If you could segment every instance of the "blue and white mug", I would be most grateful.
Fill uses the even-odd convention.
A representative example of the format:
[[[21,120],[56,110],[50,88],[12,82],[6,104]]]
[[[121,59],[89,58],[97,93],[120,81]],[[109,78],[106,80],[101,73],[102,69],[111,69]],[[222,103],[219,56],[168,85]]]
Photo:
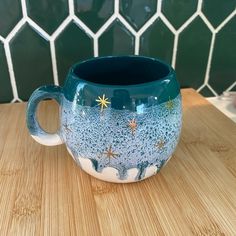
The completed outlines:
[[[180,88],[173,69],[167,64],[159,60],[140,56],[129,56],[115,57],[117,56],[95,58],[76,64],[70,68],[64,87],[51,85],[38,88],[29,99],[27,110],[27,124],[32,137],[39,143],[50,146],[64,143],[75,161],[86,172],[95,177],[105,181],[125,183],[139,181],[157,173],[170,158],[176,147],[180,134],[182,122],[182,112]],[[57,133],[49,134],[40,127],[36,117],[36,110],[39,102],[46,98],[53,98],[60,104],[60,127]]]

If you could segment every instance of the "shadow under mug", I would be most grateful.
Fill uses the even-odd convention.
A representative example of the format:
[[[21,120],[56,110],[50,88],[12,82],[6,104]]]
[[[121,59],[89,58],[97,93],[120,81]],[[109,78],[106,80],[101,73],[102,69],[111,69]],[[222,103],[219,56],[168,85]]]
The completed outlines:
[[[182,125],[182,110],[180,90],[175,73],[171,66],[157,59],[139,56],[110,56],[90,59],[74,65],[70,69],[63,87],[53,85],[43,86],[34,91],[29,100],[27,108],[27,125],[32,137],[39,143],[50,146],[64,143],[75,161],[84,171],[95,177],[106,181],[123,183],[139,181],[157,173],[165,163],[169,160],[177,145]],[[58,132],[54,134],[49,134],[40,127],[36,117],[36,110],[39,102],[46,98],[56,99],[60,106],[60,126]]]

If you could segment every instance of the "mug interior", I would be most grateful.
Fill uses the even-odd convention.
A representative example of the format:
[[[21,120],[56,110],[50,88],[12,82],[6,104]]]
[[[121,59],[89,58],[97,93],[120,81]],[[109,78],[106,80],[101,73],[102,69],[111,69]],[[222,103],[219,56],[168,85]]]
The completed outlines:
[[[125,56],[121,57],[108,57],[94,58],[83,62],[76,65],[72,68],[72,73],[77,77],[87,81],[100,84],[113,85],[132,85],[145,83],[163,79],[170,74],[171,70],[170,66],[158,60],[150,58],[135,56]]]

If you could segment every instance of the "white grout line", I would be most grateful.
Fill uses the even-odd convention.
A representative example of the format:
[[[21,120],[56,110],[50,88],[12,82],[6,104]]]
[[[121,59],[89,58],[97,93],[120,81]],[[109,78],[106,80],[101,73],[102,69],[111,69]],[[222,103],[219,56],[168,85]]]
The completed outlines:
[[[19,101],[19,98],[17,88],[15,76],[14,72],[13,67],[12,59],[10,50],[9,43],[5,41],[4,45],[6,57],[7,62],[8,66],[9,73],[11,85],[14,98],[14,99],[18,99]]]
[[[198,14],[202,9],[203,0],[198,0],[197,9]]]
[[[161,14],[162,4],[163,0],[159,0],[158,2],[157,0],[157,6],[156,10],[157,14]]]
[[[215,33],[212,34],[212,38],[211,40],[209,53],[208,58],[206,70],[204,82],[204,84],[208,84],[210,72],[212,59],[213,52],[215,43]]]
[[[155,13],[144,25],[140,28],[138,32],[135,33],[139,36],[141,36],[147,29],[148,28],[156,21],[159,16],[158,13]]]
[[[228,87],[225,91],[229,91],[235,87],[236,85],[236,80],[232,85]]]
[[[176,63],[177,51],[178,46],[179,34],[176,34],[174,40],[174,44],[173,48],[172,59],[171,65],[174,69],[176,67]]]
[[[22,102],[24,101],[19,98],[14,98],[9,102],[12,103],[18,102]]]
[[[201,11],[199,14],[200,17],[207,26],[212,33],[216,32],[215,31],[214,27],[212,25],[206,17]]]
[[[125,26],[125,28],[129,31],[134,35],[136,35],[136,32],[132,26],[125,20],[123,16],[119,15],[117,16],[119,17],[117,17],[121,23]]]
[[[221,23],[218,27],[217,27],[215,31],[216,31],[217,34],[231,19],[236,15],[236,9]]]
[[[55,46],[55,42],[54,40],[50,40],[50,45],[51,59],[52,63],[53,75],[54,83],[55,85],[59,85],[58,75],[57,64],[56,55]]]
[[[114,3],[114,13],[113,14],[117,16],[119,13],[119,0],[115,0]]]
[[[9,44],[10,41],[21,28],[25,23],[26,22],[24,18],[22,18],[16,25],[8,35],[5,40],[4,43],[4,47],[5,51],[6,59],[7,62],[10,79],[11,86],[12,88],[13,96],[15,100],[21,101],[18,95],[17,87],[16,82],[13,66],[11,54]]]
[[[114,14],[102,25],[102,26],[97,32],[95,35],[96,38],[98,38],[102,35],[101,34],[105,32],[107,28],[109,28],[111,24],[115,21],[116,17]]]
[[[169,22],[169,20],[162,14],[161,13],[160,18],[171,32],[174,34],[177,34],[177,32],[173,25]]]
[[[26,1],[25,0],[21,0],[22,12],[23,18],[26,18],[27,16],[27,10]]]
[[[197,92],[200,92],[206,85],[207,84],[202,84],[197,90]]]
[[[206,85],[211,91],[215,96],[219,96],[218,95],[214,89],[210,86],[209,82],[211,65],[212,61],[212,57],[215,43],[216,32],[217,33],[233,18],[236,14],[236,9],[218,26],[215,30],[214,28],[210,22],[208,20],[204,14],[203,14],[200,10],[199,15],[204,22],[211,31],[212,32],[212,36],[209,53],[208,58],[207,67],[204,81],[203,85],[196,91],[201,91],[202,88]],[[228,91],[234,87],[234,84],[230,86],[226,91]],[[236,82],[235,83],[236,85]]]
[[[211,91],[215,96],[219,96],[213,88],[208,84],[205,85],[211,90]]]
[[[140,51],[140,35],[139,37],[136,33],[135,38],[135,46],[134,53],[135,55],[139,55]]]
[[[26,19],[22,18],[16,25],[8,35],[5,39],[7,43],[10,42],[10,41],[20,29],[26,22]]]
[[[4,43],[5,39],[0,35],[0,41]]]
[[[41,35],[44,39],[48,41],[50,39],[50,35],[46,32],[38,25],[30,18],[27,18],[27,21],[30,26],[36,31],[37,31],[39,35]]]
[[[68,0],[69,11],[69,15],[72,16],[75,14],[74,9],[74,1],[72,0]]]
[[[184,29],[191,23],[192,23],[192,20],[193,22],[198,15],[198,12],[196,12],[189,18],[188,19],[177,31],[178,34],[182,32],[183,32]]]
[[[93,47],[94,53],[94,57],[98,57],[99,53],[98,41],[98,37],[95,37],[93,40],[93,45],[94,49]]]
[[[180,32],[181,34],[185,28],[198,16],[198,12],[195,12],[181,27],[177,30],[174,29],[174,28],[165,17],[164,15],[161,15],[161,18],[163,21],[172,32],[175,36],[174,41],[173,52],[172,56],[172,60],[171,64],[174,69],[176,66],[176,61],[178,46]]]
[[[140,37],[159,17],[175,36],[173,48],[172,65],[175,68],[179,36],[190,23],[198,16],[202,19],[212,33],[212,36],[204,82],[198,89],[197,91],[201,91],[206,85],[216,96],[218,95],[208,83],[211,66],[212,56],[214,48],[216,34],[236,15],[236,9],[215,29],[203,13],[202,10],[203,0],[198,0],[197,9],[189,19],[185,21],[183,25],[177,30],[173,26],[161,11],[162,7],[162,0],[157,1],[156,13],[136,32],[135,30],[119,12],[119,0],[114,0],[114,12],[110,18],[106,21],[96,33],[92,32],[92,30],[75,15],[74,2],[73,0],[68,0],[69,11],[69,15],[58,27],[51,36],[36,23],[32,19],[27,16],[27,11],[26,0],[21,0],[22,12],[23,17],[15,26],[6,38],[0,35],[0,41],[4,43],[5,52],[6,56],[14,98],[12,102],[21,100],[18,95],[15,77],[9,44],[13,37],[19,32],[23,25],[27,22],[37,33],[50,42],[50,48],[54,81],[55,84],[59,84],[57,66],[55,46],[55,40],[69,24],[72,21],[93,39],[94,56],[99,56],[99,47],[98,42],[99,38],[113,23],[117,18],[135,38],[135,54],[138,55],[140,48]],[[226,90],[228,91],[236,85],[236,81]]]
[[[72,20],[72,19],[69,15],[60,25],[53,33],[51,36],[51,40],[55,40],[58,36],[67,26]]]
[[[117,18],[119,14],[119,0],[115,0],[114,3],[114,12],[110,17],[100,28],[93,36],[93,45],[94,53],[94,57],[98,57],[99,55],[99,48],[98,44],[99,38],[113,23]]]
[[[139,32],[135,32],[135,55],[139,55],[140,51],[140,39],[142,35],[160,16],[162,4],[162,0],[159,0],[157,3],[156,11],[138,31]]]
[[[84,31],[86,31],[84,32],[90,36],[90,37],[94,37],[94,35],[95,35],[87,25],[76,16],[74,16],[76,15],[72,16],[72,18],[75,23],[78,27]]]

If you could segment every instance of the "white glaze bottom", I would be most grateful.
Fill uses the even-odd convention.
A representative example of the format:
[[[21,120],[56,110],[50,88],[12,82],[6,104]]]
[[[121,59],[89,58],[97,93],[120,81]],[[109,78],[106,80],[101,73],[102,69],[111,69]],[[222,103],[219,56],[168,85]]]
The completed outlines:
[[[80,167],[87,173],[96,178],[104,181],[116,183],[126,183],[137,182],[143,180],[156,174],[158,170],[156,166],[151,166],[146,168],[145,174],[143,178],[141,180],[137,180],[137,175],[139,170],[136,168],[132,168],[127,171],[127,178],[123,180],[119,178],[119,174],[117,169],[111,167],[107,167],[102,170],[101,173],[97,172],[94,168],[92,163],[89,159],[83,158],[78,158],[79,164],[80,162]],[[68,151],[74,160],[77,162],[75,158],[72,154],[70,150],[67,148]],[[167,159],[169,160],[168,161],[172,158],[171,157]]]

